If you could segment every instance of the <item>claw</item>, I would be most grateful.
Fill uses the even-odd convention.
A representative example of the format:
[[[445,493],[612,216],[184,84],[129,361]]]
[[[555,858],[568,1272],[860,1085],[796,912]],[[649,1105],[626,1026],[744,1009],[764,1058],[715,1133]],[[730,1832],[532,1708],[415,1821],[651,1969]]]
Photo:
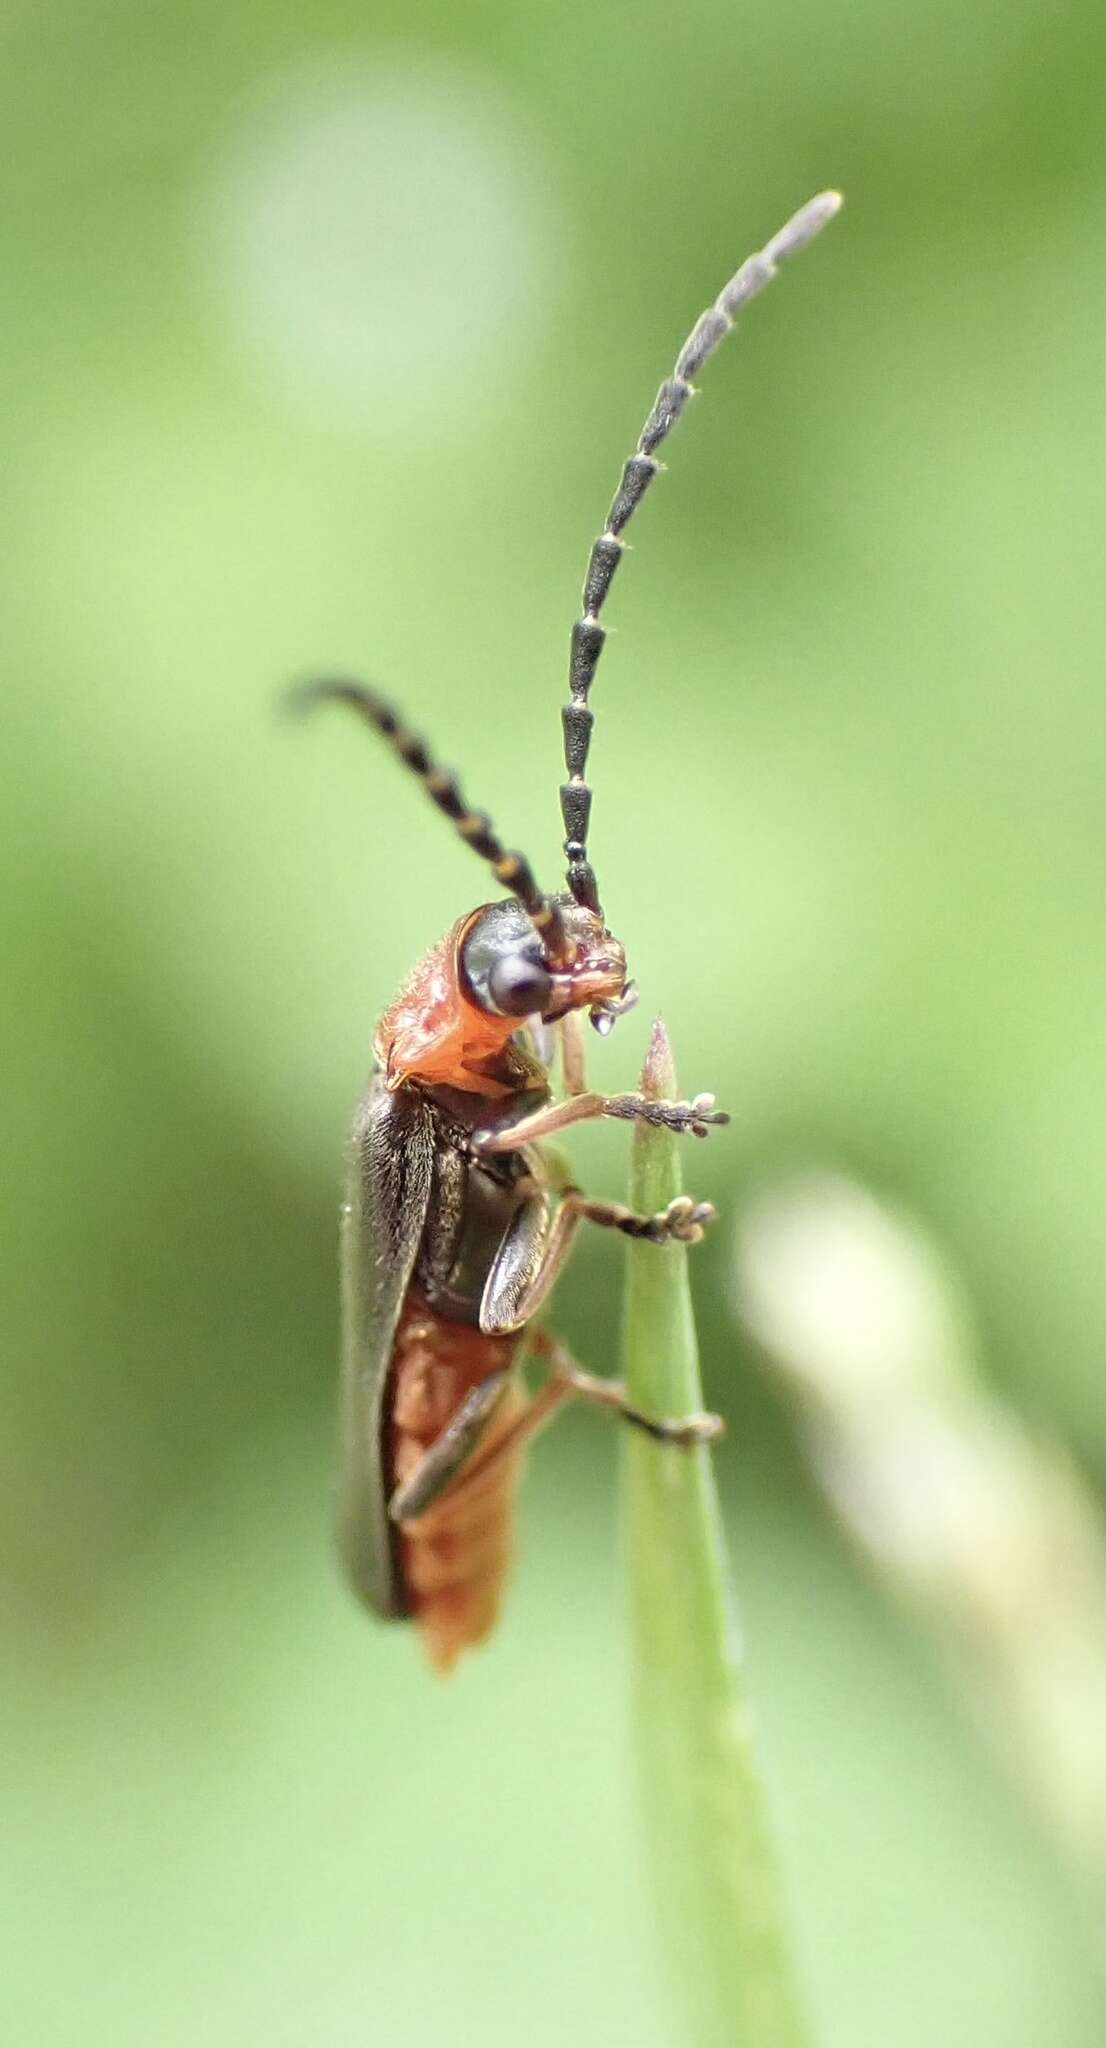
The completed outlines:
[[[717,1212],[710,1202],[695,1202],[691,1196],[683,1195],[673,1199],[665,1211],[659,1213],[656,1220],[667,1236],[677,1241],[692,1244],[700,1241],[705,1227],[714,1220]]]
[[[725,1433],[725,1422],[721,1416],[710,1412],[700,1412],[687,1417],[680,1427],[673,1427],[673,1440],[683,1448],[715,1440]]]
[[[671,1127],[701,1137],[706,1137],[709,1128],[729,1125],[730,1115],[714,1108],[716,1098],[712,1092],[700,1092],[688,1102],[672,1105]]]
[[[690,1129],[692,1134],[701,1138],[706,1136],[709,1126],[726,1126],[731,1120],[728,1113],[714,1110],[715,1098],[714,1093],[702,1092],[694,1097],[690,1105],[691,1120]]]

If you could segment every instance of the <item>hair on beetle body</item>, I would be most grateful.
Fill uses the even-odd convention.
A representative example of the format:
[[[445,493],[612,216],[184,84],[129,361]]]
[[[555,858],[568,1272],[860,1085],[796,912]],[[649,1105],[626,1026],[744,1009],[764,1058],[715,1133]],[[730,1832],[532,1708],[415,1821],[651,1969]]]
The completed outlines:
[[[342,1224],[343,1340],[338,1522],[340,1544],[354,1588],[378,1615],[416,1620],[432,1663],[444,1670],[493,1627],[511,1557],[513,1497],[526,1444],[571,1397],[609,1409],[659,1442],[684,1448],[710,1440],[722,1427],[717,1416],[650,1417],[633,1408],[620,1384],[587,1373],[547,1331],[533,1328],[583,1221],[658,1244],[696,1241],[714,1215],[711,1205],[682,1196],[651,1216],[587,1195],[570,1181],[547,1142],[575,1123],[604,1117],[650,1123],[699,1137],[728,1120],[707,1092],[682,1101],[657,1101],[634,1091],[609,1096],[587,1089],[582,1017],[604,1036],[637,999],[623,946],[607,926],[589,846],[593,794],[587,776],[594,715],[589,698],[607,635],[600,618],[626,545],[622,536],[661,466],[656,453],[694,396],[695,380],[749,301],[834,216],[841,202],[832,191],[815,197],[738,270],[696,323],[659,390],[588,557],[581,609],[570,640],[569,699],[562,712],[566,780],[560,786],[567,888],[546,893],[525,854],[506,848],[486,814],[470,806],[457,780],[373,687],[343,678],[314,679],[292,693],[299,709],[339,701],[383,738],[506,894],[463,915],[419,963],[378,1023],[374,1070],[353,1122]],[[527,1352],[549,1368],[537,1392],[527,1392],[519,1370]],[[554,1100],[550,1071],[554,1048],[559,1049],[565,1093]]]

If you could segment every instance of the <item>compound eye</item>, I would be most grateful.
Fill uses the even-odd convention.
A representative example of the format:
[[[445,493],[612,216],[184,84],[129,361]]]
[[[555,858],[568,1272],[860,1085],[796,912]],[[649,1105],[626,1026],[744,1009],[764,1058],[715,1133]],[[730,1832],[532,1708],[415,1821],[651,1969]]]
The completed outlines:
[[[506,1015],[523,1017],[544,1011],[552,990],[552,978],[544,966],[518,953],[504,955],[492,965],[488,977],[488,993],[496,1009]]]

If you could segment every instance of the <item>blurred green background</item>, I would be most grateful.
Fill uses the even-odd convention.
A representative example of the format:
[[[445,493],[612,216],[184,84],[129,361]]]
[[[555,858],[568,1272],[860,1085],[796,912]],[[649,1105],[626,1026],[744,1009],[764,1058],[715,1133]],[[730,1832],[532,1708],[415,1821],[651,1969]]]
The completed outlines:
[[[688,1088],[715,1087],[735,1122],[688,1163],[727,1220],[766,1170],[811,1160],[848,1167],[903,1198],[938,1231],[974,1293],[998,1385],[1069,1438],[1094,1476],[1106,1467],[1106,1069],[1102,766],[1106,17],[1087,0],[988,8],[730,4],[425,7],[59,0],[7,10],[2,34],[5,738],[2,753],[7,1222],[3,1237],[3,2038],[21,2046],[481,2042],[657,2047],[671,2038],[657,1996],[624,1745],[624,1656],[612,1431],[572,1416],[533,1459],[513,1598],[493,1646],[440,1686],[404,1631],[376,1631],[345,1596],[328,1547],[337,1201],[345,1122],[368,1065],[371,1022],[417,953],[482,893],[476,866],[359,731],[282,726],[272,708],[283,679],[339,665],[392,688],[544,874],[553,874],[566,639],[589,544],[656,385],[693,318],[743,256],[821,185],[844,188],[846,213],[752,311],[716,363],[635,528],[597,691],[595,849],[605,898],[645,1000],[592,1062],[607,1086],[631,1084],[652,1008],[664,1007]],[[737,1341],[728,1219],[695,1265],[709,1397],[732,1421],[721,1467],[783,1869],[819,2044],[1027,2048],[1101,2042],[1104,1998],[1051,1856],[945,1698],[926,1650],[855,1571],[807,1488],[786,1418]],[[619,1253],[585,1245],[563,1287],[559,1322],[587,1362],[612,1365]],[[575,1148],[591,1184],[619,1192],[627,1147],[616,1129]]]

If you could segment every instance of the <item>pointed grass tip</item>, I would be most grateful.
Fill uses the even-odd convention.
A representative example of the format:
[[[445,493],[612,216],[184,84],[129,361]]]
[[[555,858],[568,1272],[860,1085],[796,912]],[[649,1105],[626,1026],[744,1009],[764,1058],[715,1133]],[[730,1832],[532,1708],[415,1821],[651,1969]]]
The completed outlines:
[[[671,1044],[663,1017],[657,1016],[653,1021],[642,1073],[642,1091],[649,1099],[662,1100],[674,1097],[676,1090],[675,1067]]]

